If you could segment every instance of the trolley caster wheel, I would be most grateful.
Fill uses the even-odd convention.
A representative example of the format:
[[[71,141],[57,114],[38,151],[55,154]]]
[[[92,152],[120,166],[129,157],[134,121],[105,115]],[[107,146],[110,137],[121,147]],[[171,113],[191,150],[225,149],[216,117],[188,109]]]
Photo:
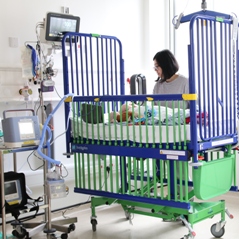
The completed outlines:
[[[185,235],[181,238],[179,239],[194,239],[194,237],[191,233],[187,235]]]
[[[75,224],[70,224],[68,228],[68,233],[70,233],[70,232],[75,230]]]
[[[26,229],[25,229],[21,227],[22,228],[18,228],[18,230],[14,230],[12,231],[12,235],[16,237],[17,238],[21,239],[22,238],[26,238],[24,237],[28,234],[27,233]]]
[[[66,233],[62,234],[61,235],[61,239],[67,239],[68,238],[68,234]]]
[[[92,229],[95,233],[96,229],[97,221],[96,219],[92,219],[91,221],[92,227]]]
[[[223,227],[218,231],[216,231],[216,225],[218,224],[213,224],[211,227],[211,232],[213,236],[217,238],[221,238],[224,234],[225,232],[225,228]]]

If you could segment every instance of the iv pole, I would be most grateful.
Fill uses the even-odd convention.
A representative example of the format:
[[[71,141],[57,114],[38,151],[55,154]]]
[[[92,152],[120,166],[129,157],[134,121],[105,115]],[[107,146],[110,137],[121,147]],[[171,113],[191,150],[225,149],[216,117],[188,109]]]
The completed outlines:
[[[75,225],[72,223],[77,222],[77,218],[76,217],[72,218],[68,218],[57,221],[52,222],[51,211],[51,199],[49,193],[47,182],[47,175],[49,168],[50,167],[48,167],[50,163],[46,160],[45,161],[43,170],[44,190],[44,203],[49,206],[47,206],[44,210],[45,210],[44,217],[46,223],[46,227],[43,232],[47,234],[47,239],[52,239],[52,234],[57,231],[60,231],[65,233],[66,234],[62,234],[61,238],[67,238],[67,234],[75,230]],[[38,49],[38,53],[40,57],[40,86],[38,90],[39,92],[40,105],[41,113],[41,123],[45,126],[44,124],[48,122],[48,117],[46,121],[45,123],[45,109],[44,102],[43,91],[41,87],[42,86],[42,82],[47,79],[44,79],[44,71],[46,71],[43,64],[45,60],[43,55],[42,46],[40,40],[38,40],[38,44],[37,45]],[[50,147],[46,147],[48,148],[42,148],[41,151],[42,149],[44,155],[48,155],[48,149],[50,152]],[[41,140],[44,140],[44,145],[46,145],[46,138],[45,138]],[[58,109],[58,105],[53,112]],[[68,227],[63,225],[70,224]],[[61,100],[60,104],[63,101]],[[42,137],[44,136],[42,133]]]
[[[45,161],[43,171],[43,175],[44,195],[44,203],[48,205],[44,210],[45,210],[44,217],[44,221],[47,222],[47,226],[44,230],[45,233],[47,233],[47,238],[49,239],[51,238],[50,233],[53,233],[57,230],[51,228],[51,201],[49,197],[46,183],[47,177],[48,168],[48,164],[47,161]],[[45,121],[44,123],[45,116],[43,92],[42,91],[40,86],[38,90],[39,92],[40,105],[41,117],[41,124],[44,125]],[[43,56],[41,43],[39,40],[37,45],[38,47],[38,53],[40,57],[40,85],[41,87],[41,83],[44,79],[43,78]],[[47,150],[48,149],[44,148],[43,149],[44,154],[47,154]],[[44,139],[44,143],[46,140],[47,139]]]

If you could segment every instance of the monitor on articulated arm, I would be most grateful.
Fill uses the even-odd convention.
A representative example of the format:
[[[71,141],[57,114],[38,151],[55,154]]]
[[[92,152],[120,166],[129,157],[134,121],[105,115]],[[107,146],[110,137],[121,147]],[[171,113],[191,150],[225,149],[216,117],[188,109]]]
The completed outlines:
[[[59,44],[61,44],[61,41],[65,33],[70,32],[79,32],[80,24],[80,19],[78,16],[74,16],[69,14],[65,14],[59,13],[48,12],[46,16],[46,18],[44,22],[44,27],[41,31],[41,42],[47,43],[48,42],[53,42],[58,45]]]

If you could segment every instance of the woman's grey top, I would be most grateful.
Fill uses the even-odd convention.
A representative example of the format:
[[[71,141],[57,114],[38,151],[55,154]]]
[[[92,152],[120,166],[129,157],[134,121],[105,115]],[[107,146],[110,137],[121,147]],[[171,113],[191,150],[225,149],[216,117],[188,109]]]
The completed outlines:
[[[153,94],[161,94],[159,95],[168,94],[188,94],[189,92],[189,87],[188,78],[182,75],[178,75],[178,77],[172,81],[170,82],[166,82],[165,80],[162,84],[160,81],[156,82],[156,83],[153,90]],[[174,107],[178,107],[178,103],[180,104],[180,108],[184,108],[183,105],[183,101],[175,101],[174,106]],[[167,107],[173,108],[173,104],[171,103],[174,101],[168,101]],[[160,104],[162,106],[166,106],[166,101],[161,101]],[[189,102],[186,102],[186,108],[189,108]],[[157,103],[158,102],[154,103],[157,104]]]

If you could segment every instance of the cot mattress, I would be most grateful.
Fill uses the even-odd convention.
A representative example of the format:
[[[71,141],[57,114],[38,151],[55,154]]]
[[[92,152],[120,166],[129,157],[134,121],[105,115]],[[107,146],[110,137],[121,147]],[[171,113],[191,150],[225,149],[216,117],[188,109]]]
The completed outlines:
[[[106,123],[101,123],[93,124],[84,122],[81,118],[75,118],[73,121],[71,118],[72,136],[75,137],[82,137],[88,139],[100,140],[109,141],[129,141],[139,143],[174,143],[179,142],[191,141],[191,137],[196,137],[198,142],[205,141],[202,139],[207,139],[213,137],[216,139],[222,139],[230,133],[232,136],[230,137],[233,142],[233,135],[236,131],[235,126],[233,128],[233,120],[229,121],[224,121],[224,123],[216,121],[212,122],[209,124],[200,126],[198,123],[196,132],[191,133],[191,129],[190,124],[174,125],[166,125],[162,124],[156,125],[139,125],[128,123],[109,123],[105,120]],[[232,143],[231,141],[226,143]]]
[[[111,141],[115,140],[124,141],[130,141],[140,143],[167,143],[180,142],[190,140],[190,125],[177,125],[173,126],[165,125],[136,125],[130,124],[126,125],[118,124],[106,124],[102,123],[96,124],[92,124],[86,123],[82,120],[75,122],[77,121],[72,122],[72,131],[73,137],[79,136],[84,138],[91,139]],[[200,138],[198,135],[198,139]]]

